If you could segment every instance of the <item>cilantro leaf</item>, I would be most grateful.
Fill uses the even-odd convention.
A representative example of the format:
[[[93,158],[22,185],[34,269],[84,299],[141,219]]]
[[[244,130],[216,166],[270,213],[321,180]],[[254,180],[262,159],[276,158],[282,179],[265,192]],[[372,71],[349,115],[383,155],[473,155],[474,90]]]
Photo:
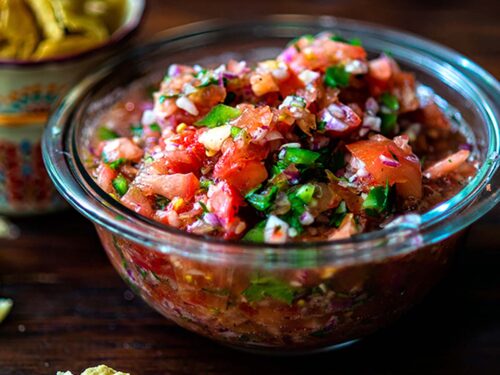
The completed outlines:
[[[382,186],[372,187],[362,206],[368,215],[373,216],[378,216],[385,212],[389,211],[391,203],[390,198],[390,187],[388,181],[384,187]]]
[[[103,141],[107,140],[111,140],[119,137],[119,135],[117,133],[110,129],[103,126],[98,129],[98,135],[99,139]]]
[[[260,211],[265,211],[270,208],[272,204],[276,197],[278,190],[278,186],[273,186],[260,193],[251,192],[251,193],[246,195],[245,198],[254,208]]]
[[[285,303],[291,306],[295,295],[295,291],[293,287],[282,281],[269,277],[259,277],[250,281],[250,286],[242,292],[243,296],[250,302],[258,302],[266,298],[271,298]]]

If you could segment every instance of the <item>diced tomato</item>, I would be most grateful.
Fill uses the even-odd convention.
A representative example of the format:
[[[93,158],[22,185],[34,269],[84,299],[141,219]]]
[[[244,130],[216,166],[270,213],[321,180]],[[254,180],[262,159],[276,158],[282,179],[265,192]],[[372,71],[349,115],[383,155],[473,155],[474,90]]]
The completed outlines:
[[[340,225],[338,229],[333,230],[328,236],[328,240],[338,240],[342,239],[349,238],[358,232],[357,226],[352,213],[346,214]]]
[[[230,225],[234,220],[239,208],[244,202],[239,192],[225,181],[221,181],[216,185],[211,186],[208,193],[209,198],[208,203],[211,210],[217,216],[224,226]]]
[[[273,114],[269,106],[257,107],[247,104],[237,106],[242,111],[241,115],[231,124],[233,125],[247,130],[254,141],[258,141],[265,137],[265,136],[271,129],[273,117]]]
[[[418,159],[413,153],[405,151],[397,146],[395,142],[379,135],[368,140],[364,140],[349,144],[346,146],[353,156],[363,163],[366,170],[370,175],[366,177],[362,177],[362,180],[370,185],[384,186],[387,182],[391,185],[396,184],[397,191],[401,196],[406,197],[412,196],[420,199],[422,195],[422,175],[420,163]]]
[[[424,176],[430,179],[436,179],[444,176],[457,170],[460,166],[466,162],[470,155],[470,150],[461,150],[437,162],[428,168],[424,172]]]
[[[289,75],[287,79],[279,83],[279,90],[282,97],[287,97],[285,96],[291,95],[295,93],[300,89],[304,87],[304,83],[300,80],[296,73],[290,70]]]
[[[131,186],[125,195],[121,198],[121,202],[127,207],[132,210],[138,213],[147,217],[151,217],[154,213],[151,200],[146,196],[144,194],[138,187]]]
[[[194,103],[199,111],[201,116],[209,112],[212,107],[224,101],[226,94],[226,89],[218,85],[211,85],[197,90],[189,95],[189,99]]]
[[[250,77],[250,81],[251,85],[253,91],[256,96],[262,96],[265,94],[272,92],[278,92],[279,88],[271,73],[268,72],[263,74],[255,73]]]
[[[416,94],[416,90],[415,77],[412,73],[402,72],[396,72],[393,76],[391,84],[391,93],[396,96],[399,102],[400,109],[399,110],[400,113],[404,113],[416,110],[419,106],[419,102]]]
[[[122,137],[103,142],[102,152],[106,162],[113,162],[119,159],[124,159],[130,161],[137,162],[141,159],[144,154],[144,152],[141,148],[128,138]]]
[[[97,182],[100,187],[108,193],[114,192],[114,187],[113,189],[112,181],[117,177],[118,173],[117,171],[111,168],[107,163],[101,162],[99,166],[96,171],[97,175]]]
[[[147,195],[151,195],[156,194],[161,195],[169,199],[180,198],[187,200],[192,199],[199,188],[199,180],[193,173],[183,174],[178,173],[169,175],[157,175],[142,173],[137,176],[134,183]]]
[[[430,102],[419,109],[418,114],[418,120],[427,127],[446,131],[450,130],[451,126],[450,121],[440,108],[434,102]]]
[[[243,195],[260,185],[268,176],[267,170],[261,161],[267,156],[267,149],[253,144],[242,146],[233,141],[220,158],[215,166],[213,176],[225,180],[238,190]]]
[[[198,137],[197,132],[194,128],[190,127],[185,129],[179,134],[174,134],[160,141],[160,145],[166,150],[163,153],[164,156],[157,161],[155,161],[155,165],[163,172],[180,173],[184,173],[184,174],[192,172],[198,174],[206,157],[205,149],[203,145],[198,142]]]
[[[366,60],[367,54],[363,47],[335,41],[328,38],[315,39],[312,44],[299,49],[301,50],[297,54],[285,55],[280,55],[280,59],[283,61],[289,60],[288,65],[297,75],[305,69],[325,71],[329,66],[333,65],[344,64],[354,60]]]

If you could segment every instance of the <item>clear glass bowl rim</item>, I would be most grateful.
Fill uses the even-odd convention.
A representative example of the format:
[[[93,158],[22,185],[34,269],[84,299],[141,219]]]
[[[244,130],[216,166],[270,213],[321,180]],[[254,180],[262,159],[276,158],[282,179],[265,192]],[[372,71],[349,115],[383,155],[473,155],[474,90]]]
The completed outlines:
[[[410,34],[381,26],[353,20],[322,16],[274,15],[251,21],[236,22],[215,20],[200,22],[167,30],[145,46],[135,48],[125,59],[121,56],[105,64],[101,69],[89,76],[69,92],[54,112],[46,129],[42,145],[44,158],[49,174],[60,193],[81,213],[95,223],[117,235],[162,252],[197,259],[216,261],[237,261],[241,263],[256,262],[265,265],[270,262],[275,266],[294,266],[298,257],[309,256],[309,264],[328,264],[382,259],[388,256],[405,253],[443,240],[463,229],[482,216],[499,202],[498,178],[500,134],[498,120],[500,88],[497,80],[477,65],[458,53],[435,43]],[[226,32],[247,27],[251,28],[278,29],[282,27],[304,27],[308,26],[329,29],[350,29],[352,33],[374,35],[403,46],[418,54],[438,62],[464,79],[479,100],[474,103],[483,109],[487,116],[487,126],[490,138],[485,162],[472,182],[457,195],[424,214],[416,222],[412,216],[393,227],[362,234],[350,239],[307,243],[265,244],[249,244],[195,235],[162,225],[139,215],[120,204],[100,189],[86,172],[82,174],[83,165],[79,162],[73,124],[70,120],[78,110],[77,102],[89,92],[94,85],[109,74],[118,65],[122,66],[145,53],[155,51],[156,47],[185,38],[208,33]]]

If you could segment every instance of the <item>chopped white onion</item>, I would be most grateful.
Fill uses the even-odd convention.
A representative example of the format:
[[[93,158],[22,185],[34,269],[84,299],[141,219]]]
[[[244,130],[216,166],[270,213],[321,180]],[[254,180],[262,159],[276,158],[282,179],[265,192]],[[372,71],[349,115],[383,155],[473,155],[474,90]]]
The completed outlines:
[[[273,215],[270,215],[266,223],[264,230],[264,238],[265,242],[270,243],[285,243],[288,237],[289,225],[284,221]]]
[[[310,70],[303,70],[298,76],[298,77],[306,86],[311,83],[313,82],[320,77],[320,73]]]
[[[198,116],[199,112],[197,108],[193,102],[185,96],[180,96],[176,101],[176,105],[190,114],[194,116]]]
[[[366,74],[368,71],[368,66],[366,62],[359,60],[354,60],[345,65],[345,71],[349,73],[357,75],[358,74]]]
[[[157,118],[154,111],[152,110],[145,110],[143,113],[141,121],[142,125],[147,126],[151,125],[157,121]]]
[[[205,146],[205,148],[209,150],[219,152],[225,140],[231,136],[231,125],[224,125],[214,128],[210,129],[206,131],[200,135],[198,141]]]

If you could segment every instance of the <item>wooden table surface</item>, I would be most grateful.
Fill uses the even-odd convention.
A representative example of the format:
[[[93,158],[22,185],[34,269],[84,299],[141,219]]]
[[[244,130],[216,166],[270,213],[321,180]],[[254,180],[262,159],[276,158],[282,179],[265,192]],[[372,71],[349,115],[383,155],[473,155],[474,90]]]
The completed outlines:
[[[23,235],[15,241],[0,241],[0,296],[13,298],[16,303],[11,314],[0,327],[0,375],[26,375],[53,374],[58,370],[71,370],[76,373],[89,366],[104,363],[136,375],[183,374],[290,374],[311,372],[345,374],[500,374],[500,263],[499,208],[473,226],[450,274],[424,302],[391,327],[341,351],[308,357],[284,358],[258,357],[233,351],[178,328],[152,310],[130,292],[109,264],[91,224],[72,211],[38,218],[15,220]],[[381,23],[419,34],[450,46],[475,60],[498,78],[500,74],[499,54],[500,50],[499,0],[456,1],[402,0],[397,2],[361,0],[253,1],[244,3],[194,0],[179,2],[152,0],[141,38],[165,28],[193,21],[216,17],[241,18],[256,14],[283,13],[306,13],[336,15]]]

